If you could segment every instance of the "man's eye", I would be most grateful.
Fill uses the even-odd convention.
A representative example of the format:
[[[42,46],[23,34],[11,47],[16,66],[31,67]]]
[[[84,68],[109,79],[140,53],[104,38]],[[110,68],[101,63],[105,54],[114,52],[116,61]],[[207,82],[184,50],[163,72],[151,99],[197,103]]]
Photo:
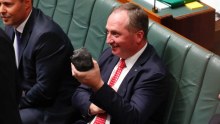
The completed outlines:
[[[9,3],[4,3],[3,2],[4,6],[9,7],[13,6],[13,4]]]
[[[117,33],[112,33],[113,36],[118,37],[120,35]]]

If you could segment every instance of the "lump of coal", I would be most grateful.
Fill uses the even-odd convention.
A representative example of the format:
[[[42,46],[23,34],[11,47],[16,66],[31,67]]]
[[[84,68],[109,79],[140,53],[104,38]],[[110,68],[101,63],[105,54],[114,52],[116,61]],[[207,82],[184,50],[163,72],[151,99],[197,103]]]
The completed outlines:
[[[91,54],[88,52],[86,48],[81,48],[73,51],[73,54],[70,58],[72,63],[76,68],[78,71],[87,71],[93,68],[93,63]]]

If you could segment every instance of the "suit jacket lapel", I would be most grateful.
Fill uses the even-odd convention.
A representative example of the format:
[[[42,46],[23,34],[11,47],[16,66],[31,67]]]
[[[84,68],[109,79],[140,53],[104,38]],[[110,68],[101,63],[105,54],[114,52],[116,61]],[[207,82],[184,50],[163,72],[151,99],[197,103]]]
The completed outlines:
[[[24,28],[22,35],[22,48],[21,52],[23,53],[24,50],[27,45],[28,42],[32,32],[34,24],[36,12],[37,11],[33,8],[32,12]]]
[[[21,49],[20,53],[21,51],[21,53],[19,57],[19,62],[20,64],[21,60],[24,50],[26,47],[29,41],[32,31],[34,27],[33,28],[35,20],[35,19],[37,12],[38,11],[34,8],[33,7],[32,12],[25,26],[23,31],[21,41],[22,39]]]
[[[21,53],[19,57],[19,61],[18,59],[19,63],[21,62],[21,58],[22,58],[25,47],[26,47],[31,34],[29,31],[27,32],[23,32],[22,35],[21,39],[22,43],[21,41],[21,46],[20,53]]]
[[[20,64],[23,53],[26,46],[28,42],[30,35],[30,31],[25,31],[24,33],[23,31],[21,38],[21,42],[20,47],[21,47],[20,51],[21,53],[18,59],[19,63]],[[12,44],[13,45],[15,35],[14,30],[14,28],[12,27],[7,27],[6,30],[6,32],[9,36],[11,40],[10,41]]]
[[[107,65],[109,65],[108,70],[104,73],[103,74],[103,80],[106,84],[107,83],[113,70],[115,66],[119,60],[119,58],[115,56],[112,60],[112,62]]]
[[[35,19],[34,18],[36,13],[37,13],[35,9],[33,8],[32,12],[25,26],[21,37],[21,42],[22,40],[21,45],[20,53],[21,51],[21,53],[18,59],[20,65],[21,60],[24,50],[27,45],[28,42],[31,35],[31,34],[33,27],[34,23],[33,25]],[[9,36],[11,39],[13,45],[15,35],[14,30],[14,28],[10,26],[6,26],[6,32]]]
[[[134,78],[141,69],[142,71],[142,65],[149,59],[150,55],[150,53],[149,55],[151,47],[149,43],[147,47],[144,51],[133,66],[128,73],[122,82],[118,90],[119,95],[123,97],[124,97],[124,96],[127,91],[128,90],[130,90],[127,87],[130,81],[131,82],[130,80],[132,80],[132,78]],[[137,82],[133,82],[131,83],[135,83]]]

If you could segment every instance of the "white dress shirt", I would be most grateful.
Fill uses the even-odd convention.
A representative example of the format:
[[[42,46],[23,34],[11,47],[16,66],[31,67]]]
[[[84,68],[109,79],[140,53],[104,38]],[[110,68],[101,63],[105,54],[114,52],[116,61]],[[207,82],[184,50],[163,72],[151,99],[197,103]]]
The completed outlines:
[[[121,84],[123,80],[127,74],[133,66],[137,60],[143,52],[147,46],[147,42],[144,47],[131,57],[126,59],[125,61],[126,65],[126,66],[122,71],[117,81],[114,86],[111,87],[114,89],[117,93],[117,91]],[[119,61],[114,68],[108,81],[108,85],[109,83],[111,78],[112,78],[116,71],[120,61]],[[107,118],[105,124],[110,124],[110,115],[107,115]],[[90,124],[94,124],[94,122],[97,116],[89,123]]]
[[[15,36],[14,39],[14,43],[13,44],[15,52],[16,63],[17,69],[19,65],[18,51],[18,43],[17,36]],[[30,16],[32,11],[31,11],[29,15],[24,22],[23,22],[15,29],[13,29],[21,33],[22,36],[23,31],[28,19],[29,19]]]

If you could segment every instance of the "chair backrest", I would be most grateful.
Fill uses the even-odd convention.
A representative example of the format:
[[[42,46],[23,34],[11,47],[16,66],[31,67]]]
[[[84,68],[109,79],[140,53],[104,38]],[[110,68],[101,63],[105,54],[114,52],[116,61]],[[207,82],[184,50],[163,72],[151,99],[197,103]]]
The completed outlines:
[[[90,24],[91,14],[93,9],[94,3],[95,5],[95,0],[91,0],[87,1],[83,0],[75,0],[74,8],[73,9],[73,13],[70,26],[69,25],[68,35],[71,40],[73,45],[75,49],[83,47],[85,42]]]
[[[169,70],[174,79],[171,82],[170,94],[165,118],[164,119],[164,124],[207,124],[214,113],[220,113],[220,103],[217,97],[220,92],[220,57],[194,43],[174,32],[155,22],[150,21],[148,33],[148,40],[155,48],[157,52],[164,62]],[[34,6],[41,9],[46,14],[55,20],[63,29],[68,35],[75,49],[85,47],[91,52],[93,57],[97,59],[101,53],[107,46],[105,42],[106,39],[105,26],[108,16],[114,7],[121,4],[114,0],[34,0]],[[0,21],[0,26],[3,27],[3,23]]]
[[[149,26],[148,39],[150,43],[154,46],[168,68],[171,74],[174,78],[171,83],[172,84],[168,109],[166,115],[165,120],[165,124],[208,124],[209,121],[212,115],[219,112],[219,100],[217,100],[217,97],[220,92],[220,57],[205,49],[201,47],[187,39],[164,27],[152,21]]]
[[[106,31],[105,27],[108,16],[112,10],[115,6],[119,5],[120,4],[113,0],[96,0],[96,2],[95,2],[91,16],[90,25],[88,30],[88,34],[87,34],[84,46],[90,51],[94,58],[98,58],[100,54],[106,47]]]
[[[82,48],[80,47],[85,47],[91,52],[92,56],[96,59],[98,58],[100,54],[107,46],[105,43],[105,26],[107,19],[108,16],[111,11],[115,6],[119,5],[119,3],[113,0],[107,0],[109,1],[103,0],[39,0],[34,2],[34,6],[41,9],[46,15],[50,16],[53,20],[59,24],[68,35],[75,49]]]

